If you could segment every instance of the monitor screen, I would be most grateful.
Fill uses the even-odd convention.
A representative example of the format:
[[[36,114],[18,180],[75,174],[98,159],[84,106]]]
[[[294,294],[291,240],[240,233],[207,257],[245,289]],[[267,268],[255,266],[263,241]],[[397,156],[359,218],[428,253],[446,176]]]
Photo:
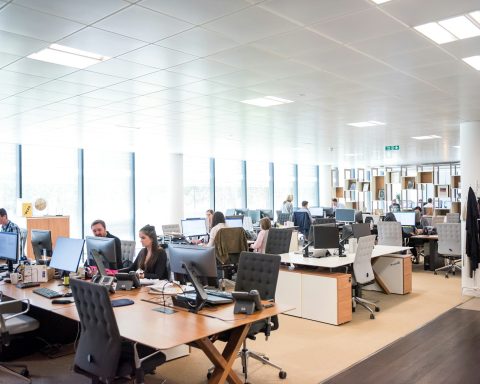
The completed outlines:
[[[250,217],[246,216],[243,219],[243,229],[244,227],[245,231],[252,232],[254,231],[252,220]]]
[[[243,228],[243,217],[239,216],[233,216],[229,217],[226,217],[226,222],[227,226],[232,228],[236,227],[240,227]]]
[[[400,222],[402,226],[415,226],[415,212],[411,211],[413,212],[394,212],[395,217],[397,222]]]
[[[18,236],[16,232],[0,232],[0,258],[9,261],[13,262],[17,262],[18,254]]]
[[[313,235],[314,247],[316,249],[328,249],[339,248],[339,231],[337,227],[328,225],[314,225]]]
[[[246,216],[248,213],[248,209],[243,209],[235,208],[234,211],[235,211],[234,215],[242,216]]]
[[[334,212],[333,208],[329,207],[323,207],[324,215],[326,217],[334,217]]]
[[[309,208],[312,217],[323,217],[324,213],[323,208],[319,207],[313,207]]]
[[[370,224],[368,223],[362,223],[360,224],[352,224],[352,226],[353,236],[358,239],[358,238],[371,235]]]
[[[272,220],[274,219],[273,212],[273,210],[269,209],[261,209],[260,212],[260,218],[268,217],[269,218]]]
[[[257,223],[259,222],[261,217],[260,216],[260,210],[249,210],[248,212],[248,216],[251,218],[253,223]]]
[[[51,232],[48,230],[31,229],[31,243],[35,258],[38,261],[42,259],[45,249],[45,256],[52,256],[52,245]]]
[[[69,272],[76,272],[78,267],[79,262],[82,255],[84,246],[85,240],[81,239],[77,239],[61,237],[58,237],[56,241],[55,249],[54,249],[50,263],[50,267]]]
[[[181,266],[186,263],[196,275],[201,278],[217,278],[217,269],[215,253],[215,248],[213,247],[190,246],[180,245],[169,245],[167,251],[169,256],[171,273],[186,275],[186,270]]]
[[[191,219],[187,219],[181,220],[182,230],[182,234],[186,237],[190,237],[203,236],[207,235],[206,219],[202,218],[193,218]]]
[[[116,257],[115,240],[114,238],[100,237],[87,236],[86,238],[87,252],[89,265],[95,265],[93,256],[92,251],[96,250],[101,257],[103,264],[105,268],[113,269],[117,269],[122,266],[116,266]]]
[[[343,209],[337,208],[335,211],[335,217],[336,221],[343,222],[355,222],[355,210],[353,209]]]

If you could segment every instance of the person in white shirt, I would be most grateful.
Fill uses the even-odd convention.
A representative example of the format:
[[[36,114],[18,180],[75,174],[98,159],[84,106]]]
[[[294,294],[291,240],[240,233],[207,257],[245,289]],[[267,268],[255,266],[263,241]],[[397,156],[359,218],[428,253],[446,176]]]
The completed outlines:
[[[214,240],[217,233],[219,229],[228,227],[226,223],[225,217],[223,213],[219,211],[217,211],[213,213],[212,226],[210,233],[209,241],[207,245],[207,246],[212,247],[214,246]]]
[[[271,220],[267,217],[266,217],[260,220],[260,226],[261,230],[258,234],[257,238],[255,242],[251,247],[255,252],[264,253],[265,253],[265,249],[267,241],[269,229],[271,228]]]
[[[291,216],[293,213],[293,202],[292,204],[293,199],[293,195],[289,194],[286,198],[287,199],[283,202],[282,209],[282,213],[287,213]]]
[[[427,202],[424,206],[424,208],[433,208],[433,202],[432,198],[428,198]]]
[[[341,209],[345,208],[343,204],[338,202],[337,198],[332,198],[332,207],[334,212],[337,208]]]

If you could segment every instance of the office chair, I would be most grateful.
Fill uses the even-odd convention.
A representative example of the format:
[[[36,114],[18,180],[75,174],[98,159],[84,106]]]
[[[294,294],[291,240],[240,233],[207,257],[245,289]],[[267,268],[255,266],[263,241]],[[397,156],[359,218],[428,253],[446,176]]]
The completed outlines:
[[[460,213],[447,213],[446,216],[446,223],[460,223]]]
[[[225,291],[225,283],[234,284],[230,279],[233,277],[237,267],[240,253],[248,250],[248,246],[246,234],[244,229],[239,227],[232,228],[222,228],[216,233],[214,241],[215,253],[217,260],[217,267],[221,274],[220,283],[220,287]]]
[[[299,227],[299,232],[303,234],[305,237],[308,236],[311,224],[310,216],[309,216],[308,212],[298,211],[297,211],[293,213],[293,219],[294,225]]]
[[[235,291],[249,292],[254,289],[258,291],[262,300],[267,300],[274,301],[281,259],[279,255],[275,255],[247,252],[242,252],[240,256],[236,282],[235,287]],[[245,382],[247,382],[248,374],[248,358],[250,357],[261,362],[262,364],[271,366],[279,370],[279,377],[284,380],[288,374],[281,367],[273,363],[263,354],[250,351],[247,347],[247,339],[255,340],[257,334],[264,333],[266,338],[270,337],[270,332],[279,328],[279,324],[278,315],[273,317],[255,322],[251,326],[239,355],[241,359]],[[228,339],[225,333],[218,338],[224,341]],[[209,370],[209,375],[213,372]]]
[[[164,235],[177,234],[177,235],[182,233],[182,231],[179,224],[169,224],[167,225],[162,225],[162,231]]]
[[[122,268],[126,268],[132,265],[134,259],[135,253],[136,242],[134,241],[125,240],[121,240],[121,246],[122,264]]]
[[[436,228],[439,224],[441,224],[445,223],[446,216],[435,216],[433,217],[432,218],[432,226]]]
[[[9,346],[10,341],[13,337],[22,335],[26,333],[34,331],[39,328],[39,322],[35,319],[26,315],[30,308],[30,301],[27,299],[20,300],[2,301],[2,294],[0,291],[0,352],[3,346]],[[4,374],[8,374],[23,382],[31,383],[27,366],[23,364],[16,364],[0,362],[0,377]],[[21,368],[20,372],[15,371],[13,368]],[[22,308],[26,305],[25,309]]]
[[[268,232],[267,242],[265,248],[265,253],[270,254],[277,254],[288,253],[290,249],[290,245],[292,240],[293,229],[289,228],[271,228]]]
[[[366,300],[361,297],[361,287],[371,284],[375,282],[375,278],[371,262],[372,251],[373,251],[375,240],[375,235],[371,235],[369,236],[364,236],[359,238],[353,266],[353,278],[352,287],[353,291],[352,302],[352,311],[356,310],[356,303],[367,309],[370,313],[370,318],[375,319],[374,311],[379,312],[380,308],[372,302]]]
[[[461,271],[461,267],[457,263],[461,261],[461,256],[462,252],[461,245],[461,223],[444,223],[437,226],[438,240],[438,255],[448,261],[446,265],[433,271],[435,275],[440,271],[446,271],[445,278],[449,277],[448,275],[450,271],[454,276],[457,269]]]
[[[377,223],[378,237],[378,245],[402,246],[402,230],[400,222],[386,221],[381,221]]]
[[[279,213],[277,216],[277,222],[282,225],[284,225],[286,221],[291,221],[291,214],[287,213]]]
[[[111,383],[117,377],[123,377],[127,376],[134,377],[137,384],[144,383],[144,371],[150,372],[165,362],[165,356],[162,352],[142,346],[137,346],[137,343],[125,340],[121,338],[107,289],[105,286],[76,279],[71,279],[70,285],[80,320],[81,332],[74,360],[74,371],[90,378],[92,383]]]

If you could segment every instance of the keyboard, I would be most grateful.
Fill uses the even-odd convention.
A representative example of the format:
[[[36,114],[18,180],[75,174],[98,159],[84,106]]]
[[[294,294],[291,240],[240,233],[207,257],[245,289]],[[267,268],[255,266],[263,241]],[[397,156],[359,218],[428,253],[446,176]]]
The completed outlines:
[[[21,289],[33,287],[37,287],[40,286],[40,283],[36,282],[24,282],[16,284],[16,287]]]
[[[205,289],[206,293],[209,295],[215,296],[228,299],[233,299],[232,294],[231,292],[225,291],[221,291],[209,289]]]
[[[33,292],[47,298],[51,299],[61,297],[65,296],[63,294],[57,291],[49,289],[50,288],[37,288],[33,290]]]
[[[233,302],[233,300],[231,297],[229,298],[217,296],[209,294],[207,294],[207,298],[206,303],[212,305],[216,305],[225,304]],[[177,295],[177,298],[181,300],[183,299],[188,301],[195,302],[196,298],[196,293],[194,292],[187,292],[189,293],[185,293]]]

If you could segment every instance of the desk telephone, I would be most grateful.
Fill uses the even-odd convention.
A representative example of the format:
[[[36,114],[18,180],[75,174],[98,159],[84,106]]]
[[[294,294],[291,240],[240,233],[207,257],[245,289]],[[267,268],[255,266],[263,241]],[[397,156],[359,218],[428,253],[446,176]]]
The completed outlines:
[[[92,283],[103,285],[108,288],[109,292],[114,293],[115,291],[113,285],[114,281],[114,277],[112,276],[103,276],[99,274],[98,274],[92,277]]]

